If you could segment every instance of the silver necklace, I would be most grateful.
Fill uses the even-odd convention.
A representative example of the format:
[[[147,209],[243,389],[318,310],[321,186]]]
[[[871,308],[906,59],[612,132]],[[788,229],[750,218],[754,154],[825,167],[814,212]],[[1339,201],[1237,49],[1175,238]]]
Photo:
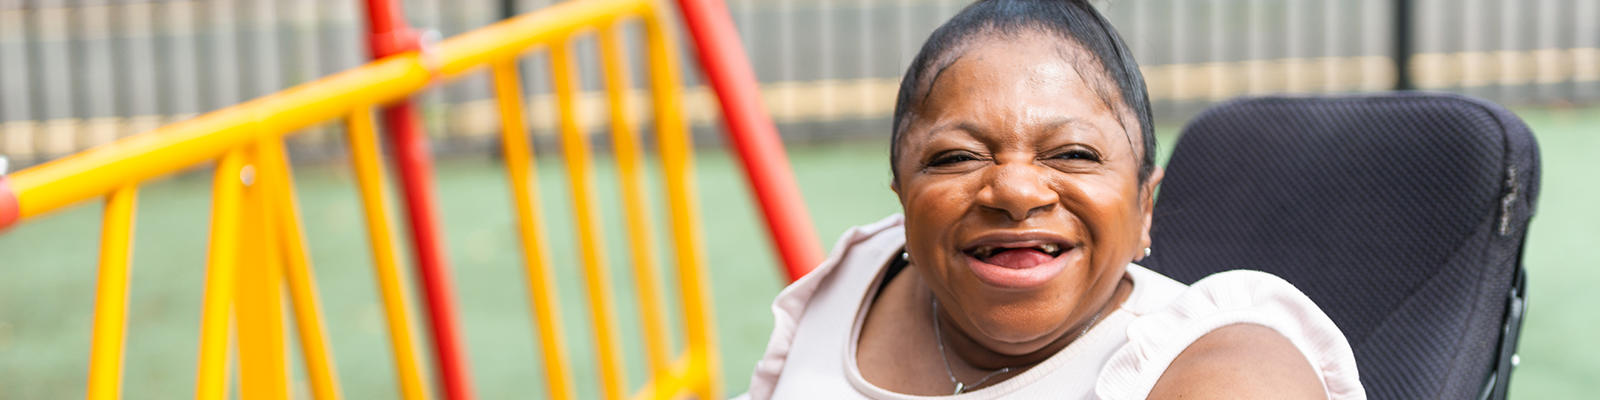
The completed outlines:
[[[952,395],[960,394],[966,391],[969,386],[960,381],[955,377],[946,352],[937,311],[939,304],[936,297],[931,300],[933,322],[938,348],[949,379],[954,388]],[[980,387],[993,377],[1012,371],[1012,367],[1003,367],[988,374],[974,383],[970,387]],[[1103,306],[1077,334],[1073,339],[1074,341],[1081,337],[1094,325],[1104,312]]]

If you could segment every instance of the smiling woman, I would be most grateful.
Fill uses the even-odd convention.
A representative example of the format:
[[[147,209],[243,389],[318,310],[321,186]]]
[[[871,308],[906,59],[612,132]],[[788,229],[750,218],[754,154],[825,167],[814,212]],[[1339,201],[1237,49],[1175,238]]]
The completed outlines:
[[[1186,286],[1133,263],[1149,253],[1151,214],[1162,171],[1154,165],[1154,135],[1142,76],[1114,29],[1084,0],[983,0],[968,7],[932,34],[901,81],[891,140],[892,187],[905,213],[846,233],[827,262],[783,291],[774,304],[777,326],[752,379],[750,398],[916,398],[946,394],[962,398],[1364,398],[1350,347],[1336,326],[1294,286],[1263,272],[1227,271]]]

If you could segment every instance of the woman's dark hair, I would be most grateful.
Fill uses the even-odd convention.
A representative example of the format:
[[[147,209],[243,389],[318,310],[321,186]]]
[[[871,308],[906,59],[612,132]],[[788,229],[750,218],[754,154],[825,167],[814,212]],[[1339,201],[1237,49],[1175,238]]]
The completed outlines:
[[[1048,35],[1088,51],[1093,58],[1086,60],[1069,50],[1062,52],[1109,108],[1126,131],[1129,123],[1123,116],[1130,115],[1136,117],[1143,144],[1143,152],[1138,178],[1143,184],[1154,170],[1155,140],[1147,91],[1142,75],[1131,53],[1107,20],[1086,0],[981,0],[968,6],[932,33],[910,65],[901,81],[894,112],[890,153],[892,174],[898,182],[899,141],[915,111],[926,98],[938,76],[964,52],[964,46],[979,38],[1014,37],[1031,33]]]

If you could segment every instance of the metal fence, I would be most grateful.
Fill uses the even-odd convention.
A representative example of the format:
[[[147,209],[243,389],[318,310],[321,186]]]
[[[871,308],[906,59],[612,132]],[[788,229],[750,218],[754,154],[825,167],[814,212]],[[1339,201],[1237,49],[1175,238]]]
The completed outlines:
[[[1589,104],[1600,102],[1600,0],[1105,0],[1096,2],[1122,32],[1145,71],[1159,119],[1176,123],[1212,101],[1245,94],[1373,91],[1393,88],[1399,80],[1396,53],[1408,55],[1408,81],[1418,89],[1460,92],[1510,104]],[[0,0],[0,152],[16,164],[36,163],[355,66],[366,58],[359,1],[349,0]],[[883,133],[900,74],[929,32],[968,2],[954,0],[727,0],[763,87],[766,102],[789,140]],[[477,81],[430,92],[422,98],[430,134],[441,137],[444,150],[483,147],[496,131],[487,77],[472,77]],[[505,15],[549,6],[551,0],[409,0],[404,3],[415,24],[449,35],[492,23]],[[703,126],[711,124],[716,111],[706,90],[688,91],[689,119]],[[306,136],[290,146],[298,152],[337,152],[334,131]],[[530,79],[530,110],[551,109],[548,83]],[[554,117],[535,112],[529,121],[536,132],[552,132]],[[599,81],[591,81],[583,103],[600,105]],[[598,68],[595,54],[578,53],[581,69]],[[590,126],[604,127],[602,113],[593,112]],[[542,61],[523,66],[538,77]]]

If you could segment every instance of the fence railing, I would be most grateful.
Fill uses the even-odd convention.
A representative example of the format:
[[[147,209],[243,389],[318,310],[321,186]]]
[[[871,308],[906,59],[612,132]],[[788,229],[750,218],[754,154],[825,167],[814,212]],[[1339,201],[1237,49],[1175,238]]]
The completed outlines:
[[[415,52],[404,53],[282,91],[0,177],[0,229],[82,202],[104,197],[105,207],[88,382],[89,398],[116,398],[120,395],[129,265],[137,192],[143,182],[209,164],[214,168],[210,237],[202,306],[195,397],[220,400],[229,394],[230,347],[236,351],[239,393],[282,399],[289,389],[283,287],[313,396],[322,400],[340,397],[327,342],[283,140],[316,124],[343,119],[371,245],[400,392],[405,399],[430,398],[429,382],[421,369],[399,270],[371,109],[418,92],[433,84],[487,69],[500,114],[499,140],[503,147],[549,398],[573,398],[572,374],[557,308],[530,141],[518,61],[531,50],[547,51],[562,153],[575,215],[576,228],[603,398],[694,396],[720,399],[720,373],[692,170],[692,153],[665,12],[649,0],[589,0],[565,3],[456,36]],[[619,174],[643,334],[648,378],[642,386],[628,389],[598,216],[587,135],[579,116],[580,76],[574,60],[573,38],[596,36],[613,148]],[[653,237],[643,173],[646,158],[627,97],[630,73],[621,37],[634,22],[641,26],[654,135],[664,188],[668,241]],[[653,262],[656,248],[671,249],[679,299],[666,301]],[[665,303],[681,304],[683,349],[671,349]],[[230,324],[238,342],[230,344]]]

